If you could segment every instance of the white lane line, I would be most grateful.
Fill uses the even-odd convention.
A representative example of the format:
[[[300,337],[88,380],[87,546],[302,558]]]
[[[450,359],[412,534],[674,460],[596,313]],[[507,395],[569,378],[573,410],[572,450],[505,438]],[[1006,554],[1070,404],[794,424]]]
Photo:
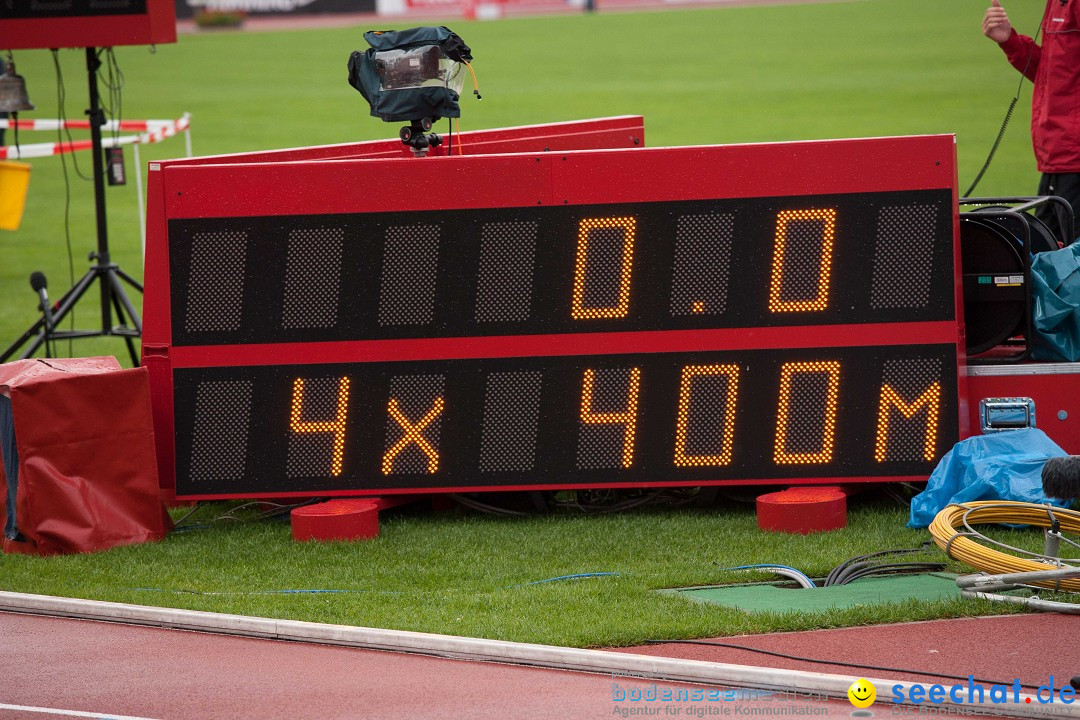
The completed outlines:
[[[4,710],[39,713],[84,718],[93,718],[103,720],[153,720],[155,719],[149,718],[92,712],[18,705],[0,703],[0,710]]]

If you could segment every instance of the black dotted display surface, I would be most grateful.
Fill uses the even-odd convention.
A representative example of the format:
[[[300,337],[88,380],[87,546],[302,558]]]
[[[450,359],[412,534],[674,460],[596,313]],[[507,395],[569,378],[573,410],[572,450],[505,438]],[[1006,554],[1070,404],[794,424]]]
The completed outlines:
[[[417,361],[175,369],[177,494],[203,496],[277,492],[469,487],[643,484],[824,477],[926,476],[959,435],[955,344]]]
[[[955,319],[955,302],[950,191],[929,191],[580,206],[513,208],[280,217],[170,220],[172,342],[174,346],[513,335],[934,321]]]

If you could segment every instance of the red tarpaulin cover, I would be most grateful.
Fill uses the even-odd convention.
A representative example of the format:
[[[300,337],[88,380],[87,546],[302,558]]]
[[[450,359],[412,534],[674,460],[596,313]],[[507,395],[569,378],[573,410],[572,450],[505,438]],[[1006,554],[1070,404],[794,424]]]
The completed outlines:
[[[5,550],[43,555],[95,551],[121,545],[160,539],[173,527],[160,499],[146,368],[123,370],[113,357],[23,360],[0,365],[0,392],[11,399],[19,463],[15,518],[20,532],[26,537],[27,543],[5,543]],[[6,493],[6,479],[0,466],[0,498]],[[0,516],[7,514],[0,502]]]

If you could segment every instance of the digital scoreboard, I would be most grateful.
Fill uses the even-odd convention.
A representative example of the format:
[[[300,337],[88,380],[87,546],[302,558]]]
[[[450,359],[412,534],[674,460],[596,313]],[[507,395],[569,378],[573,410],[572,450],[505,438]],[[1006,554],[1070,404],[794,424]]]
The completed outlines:
[[[169,43],[176,41],[175,11],[174,0],[0,0],[0,50],[99,47]]]
[[[481,157],[170,166],[155,179],[161,208],[148,236],[147,292],[145,349],[160,427],[171,437],[161,467],[175,468],[175,495],[194,498],[589,487],[922,480],[963,433],[959,365],[963,347],[957,292],[955,169],[951,136],[746,146],[524,154]]]

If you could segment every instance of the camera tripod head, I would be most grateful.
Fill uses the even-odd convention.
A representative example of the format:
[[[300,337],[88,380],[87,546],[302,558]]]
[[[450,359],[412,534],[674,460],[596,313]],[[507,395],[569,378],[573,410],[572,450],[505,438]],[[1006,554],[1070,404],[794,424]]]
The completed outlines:
[[[426,117],[412,120],[409,126],[402,127],[398,133],[402,143],[412,148],[415,157],[423,157],[430,147],[436,147],[442,143],[442,137],[436,133],[430,132],[434,121],[439,119]]]

